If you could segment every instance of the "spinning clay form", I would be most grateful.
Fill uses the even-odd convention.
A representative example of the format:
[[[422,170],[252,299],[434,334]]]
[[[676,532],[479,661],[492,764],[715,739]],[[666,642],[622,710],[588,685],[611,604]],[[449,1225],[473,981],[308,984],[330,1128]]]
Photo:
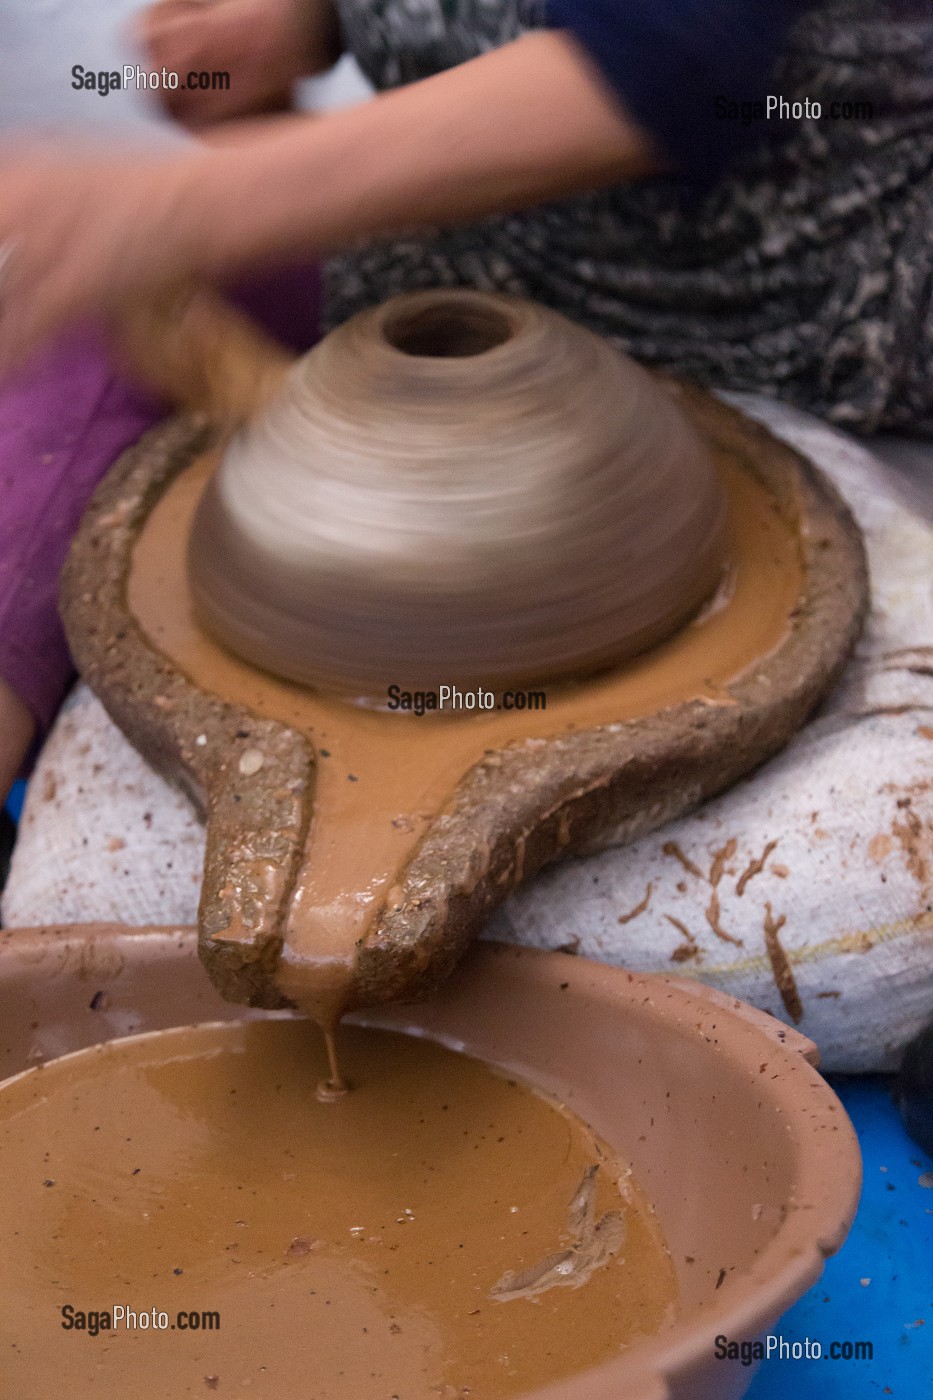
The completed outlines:
[[[291,680],[352,694],[383,695],[392,680],[409,689],[513,684],[590,673],[646,649],[681,626],[715,590],[724,568],[726,499],[707,449],[678,406],[648,373],[592,333],[535,303],[464,290],[405,295],[347,321],[290,369],[263,413],[237,433],[200,505],[191,538],[189,565],[195,606],[205,627],[244,659]]]

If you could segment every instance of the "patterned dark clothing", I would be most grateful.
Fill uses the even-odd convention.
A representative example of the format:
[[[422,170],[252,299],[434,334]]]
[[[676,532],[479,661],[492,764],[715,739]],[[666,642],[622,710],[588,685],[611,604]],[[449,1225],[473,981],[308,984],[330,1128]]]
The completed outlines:
[[[753,145],[699,200],[685,182],[669,177],[647,179],[458,229],[367,246],[333,260],[327,270],[328,320],[332,323],[404,289],[465,285],[531,296],[586,324],[648,364],[662,365],[706,384],[771,393],[856,432],[897,429],[933,435],[933,6],[929,0],[828,0],[795,23],[781,51],[772,91],[790,101],[821,102],[822,117],[783,122],[786,137]],[[547,22],[545,0],[339,0],[345,40],[369,78],[381,89],[418,79],[491,49]]]

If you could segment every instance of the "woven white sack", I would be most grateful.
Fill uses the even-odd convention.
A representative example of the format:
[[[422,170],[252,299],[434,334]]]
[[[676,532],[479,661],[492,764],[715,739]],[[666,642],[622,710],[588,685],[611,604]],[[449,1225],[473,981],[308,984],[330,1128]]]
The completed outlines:
[[[187,798],[152,771],[115,725],[90,690],[80,683],[66,702],[42,750],[28,787],[8,881],[1,900],[4,926],[19,927],[102,921],[133,925],[196,923],[204,850],[204,831]]]
[[[933,527],[900,503],[886,468],[860,445],[804,415],[761,399],[736,395],[736,401],[817,462],[842,490],[866,535],[873,589],[873,609],[858,653],[825,707],[782,755],[724,796],[629,847],[554,866],[509,901],[490,926],[489,935],[538,946],[567,946],[601,961],[695,977],[796,1023],[821,1046],[824,1068],[860,1071],[894,1067],[904,1043],[933,1016]],[[48,739],[30,788],[2,913],[8,926],[115,918],[130,923],[194,922],[204,838],[186,800],[150,771],[84,688],[79,687]]]

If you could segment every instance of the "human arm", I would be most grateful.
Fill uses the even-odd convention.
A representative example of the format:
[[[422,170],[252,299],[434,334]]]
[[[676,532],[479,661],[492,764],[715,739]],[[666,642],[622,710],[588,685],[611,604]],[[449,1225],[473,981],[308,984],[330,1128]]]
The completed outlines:
[[[116,311],[123,302],[190,279],[220,277],[246,266],[294,254],[321,254],[364,238],[433,225],[466,222],[649,173],[664,164],[650,136],[635,124],[575,41],[560,31],[537,31],[462,65],[354,107],[312,119],[298,116],[272,121],[240,141],[230,138],[168,156],[85,158],[8,151],[0,179],[0,246],[9,239],[11,250],[0,284],[0,370],[19,359],[61,324],[93,311]]]

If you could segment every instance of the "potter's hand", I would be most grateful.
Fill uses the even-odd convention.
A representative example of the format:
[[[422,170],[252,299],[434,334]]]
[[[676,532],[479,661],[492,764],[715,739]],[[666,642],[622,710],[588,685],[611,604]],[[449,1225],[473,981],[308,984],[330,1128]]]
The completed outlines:
[[[203,170],[211,155],[197,151],[170,158],[134,155],[87,156],[52,154],[47,148],[7,149],[0,151],[0,247],[6,252],[0,276],[0,373],[6,372],[36,348],[50,333],[88,314],[113,312],[126,298],[149,294],[208,268],[214,246],[211,231],[216,219]]]
[[[292,85],[298,78],[326,70],[339,58],[340,48],[336,8],[331,0],[162,0],[144,10],[137,25],[138,36],[154,67],[179,73],[179,88],[159,92],[170,114],[194,129],[240,116],[287,109],[290,103]],[[218,72],[229,72],[229,89],[212,91],[186,88],[188,72]]]

